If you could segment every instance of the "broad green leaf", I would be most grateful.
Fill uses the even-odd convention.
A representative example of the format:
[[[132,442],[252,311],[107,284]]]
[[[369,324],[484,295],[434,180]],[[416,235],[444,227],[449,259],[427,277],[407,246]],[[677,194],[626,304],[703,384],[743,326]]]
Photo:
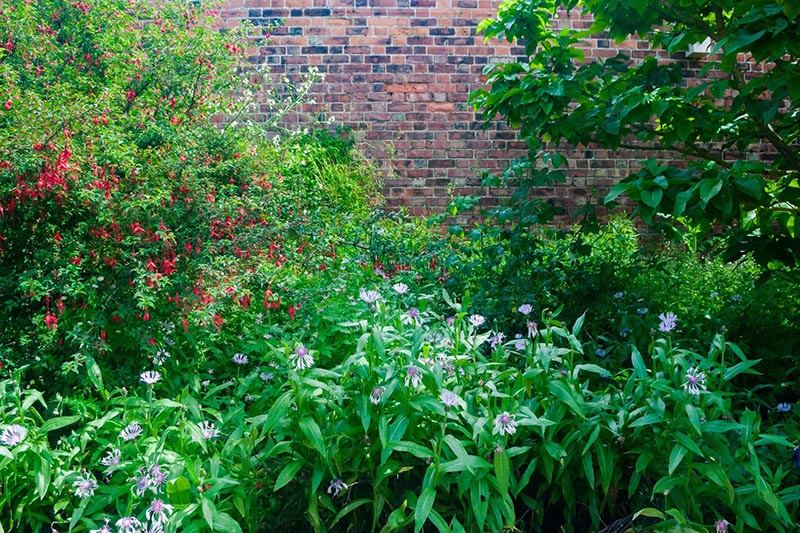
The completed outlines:
[[[686,448],[679,444],[675,444],[670,454],[668,464],[668,472],[670,477],[678,467],[688,452]]]
[[[310,417],[304,417],[300,419],[299,424],[301,430],[314,448],[320,455],[325,456],[325,446],[320,427],[314,419]]]
[[[285,466],[277,477],[273,491],[277,491],[292,481],[300,469],[306,464],[305,460],[301,458],[297,458]]]
[[[702,202],[707,205],[711,200],[714,197],[719,193],[722,188],[723,184],[722,180],[718,178],[704,178],[699,183],[699,194]]]
[[[632,346],[631,360],[633,365],[634,373],[637,378],[643,379],[647,377],[647,369],[643,359],[640,353],[636,347]]]
[[[642,190],[640,193],[640,197],[643,203],[648,206],[655,208],[659,206],[663,196],[663,191],[659,188],[648,190]]]
[[[42,450],[41,455],[37,454],[34,458],[34,474],[36,485],[36,491],[40,500],[43,500],[46,496],[50,485],[51,475],[51,467],[50,462],[52,458],[49,452]]]
[[[752,360],[742,361],[725,370],[724,378],[725,382],[729,381],[736,376],[743,373],[760,375],[760,371],[750,370],[762,360],[758,359]]]
[[[181,476],[167,483],[166,490],[170,504],[179,507],[187,505],[191,502],[191,483],[186,477]]]
[[[728,499],[728,504],[732,504],[734,500],[734,488],[731,483],[725,470],[717,464],[713,463],[697,463],[694,467],[703,475],[717,485],[725,489]]]
[[[698,435],[702,435],[701,423],[697,408],[690,404],[685,405],[685,410],[690,423],[692,427]]]
[[[686,435],[679,432],[672,434],[676,441],[677,441],[688,450],[693,452],[701,457],[705,457],[702,451],[695,441],[694,441]]]
[[[586,419],[583,409],[583,398],[565,382],[560,380],[553,380],[548,383],[548,389],[553,395],[567,405],[582,419]]]
[[[74,415],[72,416],[65,416],[52,418],[44,422],[40,428],[39,432],[45,434],[51,431],[65,427],[70,425],[76,422],[82,418],[78,415]]]
[[[415,533],[419,533],[427,520],[431,511],[436,495],[436,489],[433,487],[427,487],[422,492],[417,501],[414,512]]]
[[[494,467],[495,477],[497,478],[498,486],[498,491],[502,494],[506,494],[508,491],[510,480],[510,462],[508,454],[505,450],[494,453]]]
[[[661,423],[663,420],[661,416],[655,413],[649,413],[637,419],[628,426],[633,427],[640,427],[654,424]]]

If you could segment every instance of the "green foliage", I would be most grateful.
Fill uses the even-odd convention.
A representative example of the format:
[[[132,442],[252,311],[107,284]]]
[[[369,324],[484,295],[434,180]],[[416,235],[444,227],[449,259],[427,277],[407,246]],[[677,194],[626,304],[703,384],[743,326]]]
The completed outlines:
[[[132,6],[125,2],[112,0],[90,4],[56,2],[40,6],[22,2],[7,3],[0,14],[8,39],[0,63],[0,91],[10,97],[0,115],[0,302],[8,319],[0,335],[0,356],[8,367],[27,366],[31,376],[49,386],[74,384],[89,360],[123,375],[135,375],[145,359],[164,347],[164,321],[196,334],[238,322],[237,315],[254,305],[272,314],[294,315],[302,303],[296,289],[316,271],[336,264],[337,231],[344,231],[371,210],[368,195],[376,189],[373,170],[354,157],[350,144],[315,133],[266,140],[260,128],[217,125],[223,113],[233,117],[252,106],[251,95],[241,87],[262,80],[259,73],[245,70],[239,30],[220,34],[209,6],[170,2]],[[61,380],[48,380],[55,371]]]
[[[610,205],[622,193],[638,202],[637,212],[647,223],[673,223],[701,236],[722,224],[731,260],[751,253],[760,264],[771,271],[795,272],[800,252],[796,227],[800,200],[797,115],[800,98],[797,62],[800,31],[795,2],[650,2],[616,2],[533,0],[506,0],[498,11],[498,18],[480,24],[485,36],[523,41],[530,61],[487,66],[489,89],[476,91],[471,100],[490,119],[498,114],[517,127],[530,148],[530,167],[549,175],[568,165],[559,149],[592,146],[631,150],[665,150],[681,155],[670,160],[649,159],[611,190],[605,201]],[[640,61],[622,55],[587,63],[578,45],[583,39],[604,33],[616,41],[635,36],[650,42],[653,52]],[[578,6],[595,19],[589,30],[553,29],[549,22],[558,8]],[[699,61],[699,80],[687,79],[683,62],[664,59],[682,58],[689,45],[711,39],[711,55]],[[761,153],[761,144],[766,144],[769,157],[750,157]]]

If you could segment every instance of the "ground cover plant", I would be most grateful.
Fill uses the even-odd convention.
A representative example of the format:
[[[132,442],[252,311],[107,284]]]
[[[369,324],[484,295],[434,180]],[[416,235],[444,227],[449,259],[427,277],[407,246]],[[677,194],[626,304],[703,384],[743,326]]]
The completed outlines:
[[[242,65],[238,34],[215,31],[213,12],[200,5],[168,3],[156,10],[108,0],[91,3],[4,3],[0,87],[9,100],[0,113],[0,296],[6,317],[0,338],[0,531],[148,532],[375,531],[596,531],[601,530],[794,531],[798,512],[797,376],[786,364],[796,353],[797,293],[776,280],[754,287],[760,271],[754,262],[733,267],[679,248],[654,252],[642,247],[632,224],[617,219],[593,236],[537,228],[549,214],[525,199],[472,228],[452,228],[446,239],[420,221],[374,211],[374,175],[343,137],[313,130],[272,136],[244,125],[248,104],[264,78]],[[239,126],[218,124],[221,114],[237,119]]]

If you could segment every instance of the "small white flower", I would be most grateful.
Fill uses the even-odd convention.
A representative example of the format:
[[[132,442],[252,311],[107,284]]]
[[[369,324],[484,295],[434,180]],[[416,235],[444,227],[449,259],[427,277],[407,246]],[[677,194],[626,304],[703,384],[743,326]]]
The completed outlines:
[[[86,498],[94,495],[94,491],[98,485],[96,481],[89,472],[84,472],[82,477],[80,477],[72,484],[75,489],[74,495],[80,498]]]
[[[160,526],[166,523],[173,510],[173,506],[166,504],[161,499],[154,499],[150,506],[145,513],[148,520],[152,521],[154,525],[158,525]]]
[[[440,399],[447,408],[457,407],[461,401],[457,394],[453,392],[448,390],[443,390],[440,395]]]
[[[405,283],[399,282],[394,284],[392,287],[398,294],[404,294],[408,293],[409,289],[409,288]]]
[[[5,428],[0,435],[0,443],[6,446],[10,447],[18,445],[26,438],[28,430],[24,427],[20,425],[14,424]]]
[[[161,380],[161,376],[159,372],[155,371],[145,371],[140,376],[140,381],[144,383],[149,385],[153,385]]]
[[[142,526],[141,522],[135,517],[130,516],[118,519],[115,524],[118,529],[118,533],[137,533],[141,530]]]
[[[202,433],[205,439],[210,439],[215,438],[219,436],[220,432],[216,427],[215,424],[208,421],[204,421],[199,424]]]
[[[248,363],[249,359],[247,355],[240,353],[236,353],[232,358],[233,362],[240,365],[244,365]]]
[[[421,369],[411,364],[406,370],[406,374],[405,383],[406,387],[418,388],[422,381],[422,374]]]
[[[327,494],[332,495],[334,498],[337,497],[342,490],[346,490],[348,487],[341,478],[332,481],[329,486],[327,490]]]
[[[122,430],[121,430],[119,435],[123,440],[128,441],[134,440],[142,434],[143,430],[140,424],[136,423],[131,423]]]
[[[115,448],[111,448],[107,453],[105,457],[101,460],[101,464],[107,467],[116,465],[120,462],[121,458],[121,451]]]
[[[473,314],[468,317],[468,321],[475,327],[477,328],[485,323],[485,318],[481,315],[477,314]]]
[[[532,307],[531,305],[526,303],[522,305],[518,308],[518,312],[526,316],[530,314],[532,311]]]
[[[374,290],[368,290],[362,287],[360,290],[359,296],[361,300],[368,304],[373,304],[381,298],[381,294]]]
[[[314,360],[312,356],[308,351],[303,345],[298,345],[294,353],[290,354],[289,359],[294,362],[296,370],[303,370],[312,367],[314,364]]]
[[[707,390],[705,383],[705,374],[695,367],[690,367],[685,376],[686,380],[682,385],[682,386],[686,391],[695,396],[699,396],[701,392]]]
[[[498,434],[502,436],[507,435],[513,435],[516,431],[517,424],[514,420],[514,415],[504,411],[504,412],[497,416],[494,421],[494,428],[493,433]]]
[[[384,390],[382,387],[375,387],[371,393],[369,397],[370,402],[376,405],[380,403]]]

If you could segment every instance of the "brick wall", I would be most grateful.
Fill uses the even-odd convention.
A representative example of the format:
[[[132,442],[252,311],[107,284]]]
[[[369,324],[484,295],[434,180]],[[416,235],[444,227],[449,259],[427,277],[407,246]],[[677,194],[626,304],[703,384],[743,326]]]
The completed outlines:
[[[500,173],[513,158],[525,155],[525,145],[498,121],[485,131],[479,116],[466,102],[469,93],[482,85],[482,71],[488,63],[524,59],[522,49],[496,40],[486,43],[475,31],[480,20],[495,16],[500,0],[227,0],[221,15],[228,26],[246,19],[256,26],[249,61],[269,64],[275,74],[292,74],[316,65],[326,75],[325,82],[315,87],[315,97],[338,124],[351,126],[360,149],[384,170],[384,194],[390,207],[406,206],[415,215],[429,214],[445,207],[451,194],[479,194],[486,198],[485,205],[495,203],[502,191],[488,191],[479,186],[482,171]],[[590,194],[600,198],[617,178],[630,172],[633,154],[617,154],[604,150],[589,149],[573,152],[566,184],[541,190],[540,194],[569,212],[587,201]],[[603,38],[587,39],[587,58],[614,56],[620,47],[635,57],[649,53],[646,43],[630,42],[616,45]],[[591,22],[578,13],[561,13],[558,24],[586,28]],[[285,22],[265,40],[266,29],[277,18]],[[300,120],[297,116],[288,116],[289,123]]]

